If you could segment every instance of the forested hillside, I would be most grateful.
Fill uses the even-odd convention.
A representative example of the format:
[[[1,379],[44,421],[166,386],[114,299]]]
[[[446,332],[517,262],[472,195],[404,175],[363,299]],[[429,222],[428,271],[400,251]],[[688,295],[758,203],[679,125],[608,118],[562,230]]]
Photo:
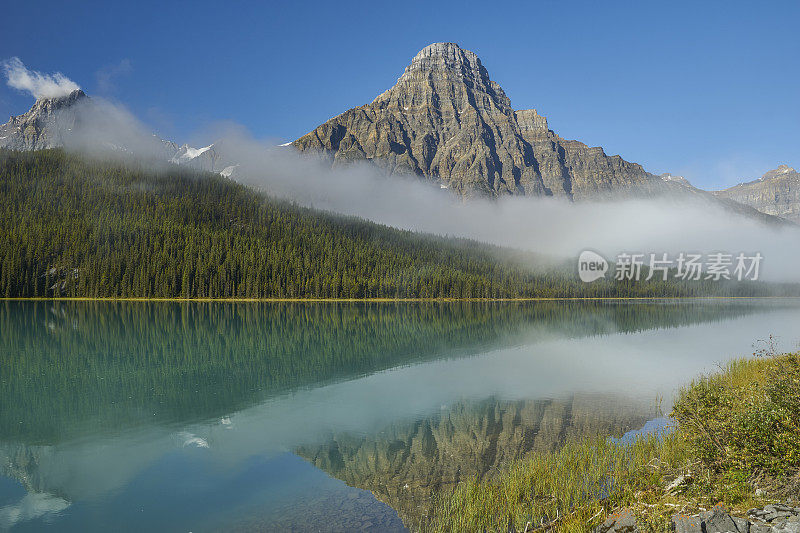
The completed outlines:
[[[572,272],[537,270],[509,251],[478,243],[411,233],[360,220],[316,211],[274,199],[218,175],[195,173],[177,168],[154,170],[132,163],[113,163],[88,160],[56,150],[21,152],[0,150],[0,297],[84,296],[89,297],[271,298],[476,298],[582,296],[668,296],[710,294],[756,294],[766,290],[761,285],[719,286],[704,283],[680,284],[670,282],[624,283],[601,281],[588,285],[580,282]]]

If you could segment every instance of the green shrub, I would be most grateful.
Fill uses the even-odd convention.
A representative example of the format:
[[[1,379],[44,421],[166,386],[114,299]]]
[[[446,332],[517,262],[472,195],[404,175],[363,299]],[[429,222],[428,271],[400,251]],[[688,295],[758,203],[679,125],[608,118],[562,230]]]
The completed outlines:
[[[700,378],[679,392],[671,415],[678,424],[678,431],[668,435],[646,435],[629,444],[617,444],[605,439],[585,439],[569,442],[557,451],[539,454],[510,464],[494,478],[462,483],[436,503],[432,520],[423,528],[434,531],[521,531],[549,523],[548,531],[588,531],[616,509],[634,509],[642,531],[654,532],[667,531],[675,509],[694,510],[720,502],[738,507],[740,512],[764,500],[754,495],[754,484],[770,487],[776,498],[797,493],[797,482],[800,478],[800,354],[791,354],[733,361],[720,373]],[[681,474],[687,480],[680,491],[665,491],[666,485]]]
[[[785,355],[731,364],[726,372],[702,378],[683,390],[675,403],[672,415],[686,435],[692,452],[714,476],[735,483],[762,475],[781,477],[800,469],[800,356],[796,354]]]

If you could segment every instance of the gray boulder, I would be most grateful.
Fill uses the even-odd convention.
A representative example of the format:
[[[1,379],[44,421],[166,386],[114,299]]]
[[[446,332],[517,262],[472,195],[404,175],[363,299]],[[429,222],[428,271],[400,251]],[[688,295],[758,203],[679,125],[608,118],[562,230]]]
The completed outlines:
[[[635,515],[630,510],[624,509],[621,511],[611,514],[604,523],[594,529],[594,533],[638,533],[640,530],[637,525]]]

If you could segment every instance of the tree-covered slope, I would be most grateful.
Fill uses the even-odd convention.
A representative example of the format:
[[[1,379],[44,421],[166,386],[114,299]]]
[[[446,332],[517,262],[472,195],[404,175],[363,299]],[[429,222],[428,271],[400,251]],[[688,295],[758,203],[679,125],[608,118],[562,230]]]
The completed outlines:
[[[683,285],[670,282],[640,283],[601,281],[586,286],[572,273],[532,268],[509,251],[477,243],[411,233],[356,219],[315,211],[271,198],[223,177],[173,168],[154,170],[129,162],[125,164],[88,160],[56,150],[21,152],[0,151],[0,297],[84,296],[88,297],[291,298],[470,298],[580,296],[669,296],[728,292],[751,293],[759,287],[720,288],[701,283]]]

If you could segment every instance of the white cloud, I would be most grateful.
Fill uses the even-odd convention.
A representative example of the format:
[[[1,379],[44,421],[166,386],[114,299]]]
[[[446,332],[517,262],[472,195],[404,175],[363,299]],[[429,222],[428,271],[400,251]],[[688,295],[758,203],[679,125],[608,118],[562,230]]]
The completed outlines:
[[[18,57],[14,57],[1,63],[9,86],[16,89],[28,92],[36,98],[51,98],[68,95],[73,91],[80,89],[80,86],[59,72],[52,74],[46,74],[28,69]]]
[[[361,163],[330,167],[330,160],[299,153],[294,149],[256,140],[240,126],[228,123],[210,129],[203,139],[206,144],[215,139],[214,149],[223,168],[237,165],[232,178],[275,196],[327,211],[359,217],[406,230],[469,238],[498,245],[516,248],[555,258],[576,258],[581,251],[591,249],[611,259],[621,252],[636,253],[667,253],[672,257],[681,252],[710,254],[716,252],[753,254],[760,251],[764,258],[760,278],[771,281],[800,281],[800,247],[800,229],[793,227],[773,227],[727,210],[707,197],[636,199],[571,203],[562,199],[517,197],[462,200],[433,182],[410,177],[388,176],[373,165]],[[98,155],[136,155],[161,167],[173,155],[151,131],[122,106],[95,98],[77,109],[82,113],[66,144],[66,148]]]
[[[47,493],[27,493],[18,503],[0,508],[0,529],[9,529],[18,523],[54,515],[68,508],[71,503],[61,498]]]

